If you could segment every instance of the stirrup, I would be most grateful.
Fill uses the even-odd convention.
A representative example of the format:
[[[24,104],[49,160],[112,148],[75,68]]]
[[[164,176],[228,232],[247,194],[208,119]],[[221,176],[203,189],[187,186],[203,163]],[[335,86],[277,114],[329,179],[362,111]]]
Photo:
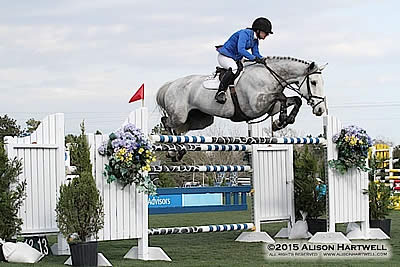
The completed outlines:
[[[220,91],[215,95],[215,99],[218,103],[223,104],[226,102],[226,93],[224,91]]]

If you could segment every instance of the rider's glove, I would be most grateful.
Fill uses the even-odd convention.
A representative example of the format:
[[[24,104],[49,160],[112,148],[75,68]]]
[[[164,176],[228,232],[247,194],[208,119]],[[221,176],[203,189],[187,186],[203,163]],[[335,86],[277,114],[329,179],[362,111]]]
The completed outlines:
[[[262,64],[266,65],[265,64],[265,58],[258,58],[256,57],[254,61],[257,63]]]

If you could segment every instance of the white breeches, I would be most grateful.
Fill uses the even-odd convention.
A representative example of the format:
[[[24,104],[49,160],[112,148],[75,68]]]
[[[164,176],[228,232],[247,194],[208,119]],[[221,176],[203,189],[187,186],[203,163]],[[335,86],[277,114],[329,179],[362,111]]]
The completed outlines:
[[[231,58],[223,55],[219,53],[218,52],[217,60],[220,66],[226,69],[232,68],[232,71],[235,72],[236,72],[237,68],[237,65],[235,61]]]

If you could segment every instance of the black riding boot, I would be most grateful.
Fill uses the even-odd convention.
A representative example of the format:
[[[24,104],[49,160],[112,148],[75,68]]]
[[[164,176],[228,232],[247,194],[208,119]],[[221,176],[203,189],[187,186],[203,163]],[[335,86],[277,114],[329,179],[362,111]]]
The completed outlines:
[[[221,104],[224,104],[226,101],[226,96],[225,92],[230,84],[233,82],[234,74],[231,68],[229,68],[224,74],[222,78],[220,83],[219,88],[215,96],[216,101]]]

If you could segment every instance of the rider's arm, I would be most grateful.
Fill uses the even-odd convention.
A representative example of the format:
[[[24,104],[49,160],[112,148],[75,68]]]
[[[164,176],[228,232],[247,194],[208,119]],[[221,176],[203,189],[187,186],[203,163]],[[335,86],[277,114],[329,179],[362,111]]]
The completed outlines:
[[[263,58],[259,52],[258,43],[258,42],[257,40],[252,48],[252,53],[255,57],[259,58]]]
[[[238,44],[238,50],[239,54],[240,54],[250,60],[254,60],[256,57],[257,56],[253,55],[246,50],[246,43],[249,38],[248,34],[244,31],[240,31],[239,33]]]

